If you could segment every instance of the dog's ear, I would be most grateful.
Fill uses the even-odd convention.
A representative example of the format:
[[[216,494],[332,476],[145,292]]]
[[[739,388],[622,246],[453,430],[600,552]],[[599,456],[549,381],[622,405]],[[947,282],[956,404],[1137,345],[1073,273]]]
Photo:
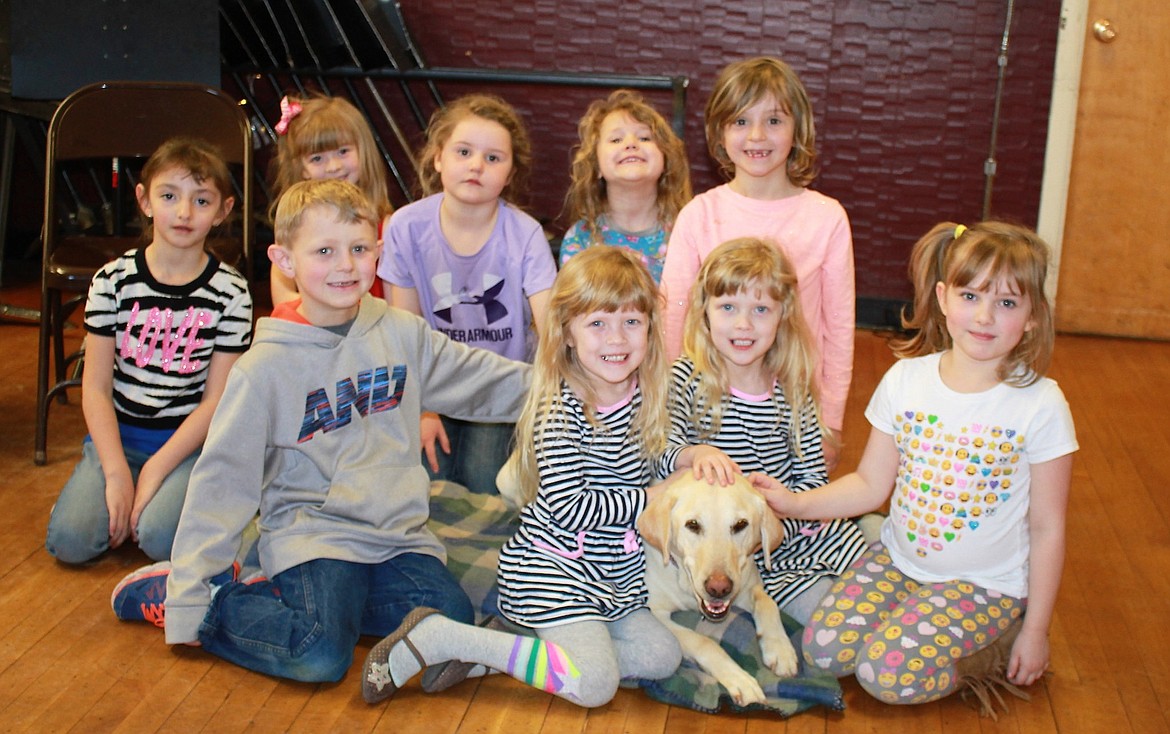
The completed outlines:
[[[756,514],[761,536],[761,546],[764,551],[766,570],[772,570],[772,553],[782,544],[785,534],[784,526],[768,506],[764,498],[753,490],[754,499],[752,504]]]
[[[664,565],[669,565],[670,559],[669,547],[671,527],[670,516],[675,503],[677,493],[672,490],[668,489],[657,497],[647,505],[637,520],[637,527],[643,538],[647,543],[659,551],[663,557]]]

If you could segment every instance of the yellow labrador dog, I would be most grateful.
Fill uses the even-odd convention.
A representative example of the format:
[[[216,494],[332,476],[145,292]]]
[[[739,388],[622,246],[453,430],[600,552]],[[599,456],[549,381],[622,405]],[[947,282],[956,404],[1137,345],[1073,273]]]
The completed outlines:
[[[730,486],[711,485],[686,473],[646,507],[637,524],[646,544],[649,608],[678,638],[685,656],[716,678],[739,705],[765,702],[765,696],[757,680],[733,661],[714,639],[672,622],[671,613],[677,610],[698,610],[708,621],[722,622],[733,605],[752,612],[764,663],[779,676],[788,677],[797,672],[797,655],[783,628],[778,607],[764,589],[753,556],[761,545],[772,552],[783,540],[783,526],[742,475]]]

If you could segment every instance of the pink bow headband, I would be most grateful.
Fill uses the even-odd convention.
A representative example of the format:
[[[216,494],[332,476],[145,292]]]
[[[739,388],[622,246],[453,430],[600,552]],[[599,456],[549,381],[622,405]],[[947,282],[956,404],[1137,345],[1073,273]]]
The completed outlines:
[[[302,106],[294,100],[290,100],[286,95],[280,102],[281,115],[281,119],[275,124],[274,129],[278,135],[283,135],[287,133],[289,125],[294,118],[302,112]]]

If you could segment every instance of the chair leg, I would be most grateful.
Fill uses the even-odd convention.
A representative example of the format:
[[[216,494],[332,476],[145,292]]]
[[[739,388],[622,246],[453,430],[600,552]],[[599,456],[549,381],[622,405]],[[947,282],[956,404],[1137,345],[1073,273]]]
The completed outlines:
[[[39,340],[38,345],[37,390],[37,409],[35,433],[34,460],[35,464],[43,466],[46,462],[47,434],[48,394],[50,347],[53,315],[52,296],[49,289],[43,286],[42,291]]]
[[[65,328],[70,315],[81,301],[81,297],[64,302],[61,291],[43,288],[40,324],[37,383],[37,409],[34,454],[34,462],[38,465],[44,465],[47,460],[47,429],[49,409],[54,400],[63,404],[68,404],[68,389],[80,387],[85,353],[84,337],[80,349],[69,355],[65,355]],[[55,379],[50,383],[50,374],[55,375]]]
[[[64,340],[64,330],[68,315],[67,305],[62,303],[58,299],[51,321],[53,353],[54,378],[53,385],[59,384],[66,379],[68,362],[66,358]],[[67,396],[63,393],[59,393],[57,401],[61,404],[67,403]]]

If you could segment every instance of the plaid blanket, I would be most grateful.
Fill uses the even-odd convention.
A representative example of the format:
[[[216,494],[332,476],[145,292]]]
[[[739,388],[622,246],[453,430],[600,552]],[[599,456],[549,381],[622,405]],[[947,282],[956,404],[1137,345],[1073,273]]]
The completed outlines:
[[[638,681],[646,693],[656,700],[710,713],[722,711],[767,710],[786,717],[816,705],[822,705],[834,710],[844,710],[841,688],[836,679],[824,671],[808,670],[804,665],[796,677],[779,679],[763,664],[751,616],[735,609],[721,625],[707,622],[696,612],[677,612],[674,621],[713,637],[746,670],[756,677],[768,698],[767,704],[740,708],[712,677],[687,660],[670,679]],[[496,613],[496,573],[499,549],[518,527],[518,518],[498,496],[471,493],[462,486],[446,482],[434,482],[432,487],[430,528],[447,545],[448,566],[468,594],[480,617]],[[783,620],[793,642],[799,651],[801,626],[786,616]]]

